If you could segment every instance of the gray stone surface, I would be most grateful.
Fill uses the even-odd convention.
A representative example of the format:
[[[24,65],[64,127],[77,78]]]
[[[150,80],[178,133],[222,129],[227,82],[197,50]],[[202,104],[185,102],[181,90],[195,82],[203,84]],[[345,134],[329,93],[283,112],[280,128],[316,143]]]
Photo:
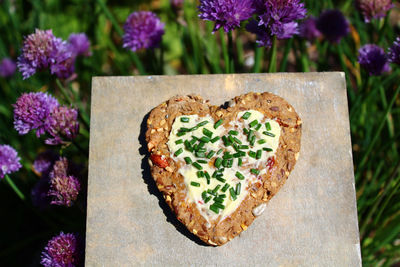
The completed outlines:
[[[289,74],[274,74],[128,77],[93,77],[87,223],[86,250],[86,266],[182,265],[255,266],[360,266],[361,264],[351,145],[344,73],[323,73]],[[174,218],[155,187],[150,175],[145,157],[144,129],[147,116],[151,109],[174,95],[196,93],[210,100],[212,104],[221,104],[235,96],[252,91],[269,91],[284,98],[293,105],[303,120],[302,148],[298,162],[281,191],[268,203],[266,211],[241,235],[221,247],[211,247],[202,245]]]

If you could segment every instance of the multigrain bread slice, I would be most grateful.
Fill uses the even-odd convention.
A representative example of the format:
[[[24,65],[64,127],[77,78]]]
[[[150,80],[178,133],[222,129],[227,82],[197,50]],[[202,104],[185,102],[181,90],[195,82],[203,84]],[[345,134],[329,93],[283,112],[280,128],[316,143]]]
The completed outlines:
[[[180,221],[194,234],[207,243],[215,246],[225,244],[247,228],[264,210],[267,202],[276,194],[285,182],[294,167],[299,155],[301,137],[302,121],[292,106],[282,98],[267,92],[262,93],[250,93],[236,97],[229,102],[229,107],[225,108],[211,105],[201,97],[193,95],[173,97],[152,110],[147,121],[146,139],[150,156],[149,162],[152,175],[165,200]],[[249,182],[241,191],[246,193],[239,206],[225,217],[213,220],[206,216],[199,209],[199,204],[194,202],[189,196],[189,186],[180,170],[189,163],[178,159],[172,152],[168,142],[170,137],[174,134],[171,130],[177,118],[184,116],[198,115],[199,119],[211,116],[210,123],[214,124],[218,121],[223,120],[221,127],[227,131],[237,122],[244,120],[237,115],[250,110],[262,113],[265,119],[277,122],[280,127],[279,142],[273,156],[269,157],[267,161],[258,166],[258,170],[261,174]],[[216,156],[208,162],[210,166],[215,166]],[[228,192],[220,194],[231,198]]]

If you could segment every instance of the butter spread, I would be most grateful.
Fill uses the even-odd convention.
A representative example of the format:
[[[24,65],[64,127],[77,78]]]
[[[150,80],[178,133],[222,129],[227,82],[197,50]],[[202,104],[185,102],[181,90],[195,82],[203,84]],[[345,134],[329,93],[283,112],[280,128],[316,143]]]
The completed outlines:
[[[278,148],[281,131],[279,124],[274,120],[268,119],[260,112],[253,110],[248,110],[239,113],[236,120],[230,122],[228,128],[220,125],[222,121],[216,122],[209,115],[202,117],[195,115],[186,115],[175,118],[167,144],[174,160],[182,163],[179,172],[183,177],[187,189],[186,200],[190,203],[195,203],[200,213],[208,222],[215,221],[222,221],[236,210],[248,194],[251,184],[260,183],[260,175],[266,173],[268,159],[274,156]]]

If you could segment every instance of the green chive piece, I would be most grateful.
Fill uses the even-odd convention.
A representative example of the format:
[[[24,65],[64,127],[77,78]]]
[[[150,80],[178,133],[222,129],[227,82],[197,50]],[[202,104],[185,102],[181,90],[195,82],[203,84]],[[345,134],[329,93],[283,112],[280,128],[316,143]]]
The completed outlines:
[[[203,148],[205,144],[206,143],[199,141],[201,142],[197,145],[197,149]]]
[[[275,134],[265,131],[264,130],[263,134],[271,137],[275,137]]]
[[[206,157],[209,159],[213,158],[212,157],[215,153],[216,152],[212,150],[208,152]]]
[[[202,198],[204,201],[207,197],[207,193],[208,192],[204,191],[202,193]]]
[[[223,140],[225,146],[229,146],[230,144],[230,143],[227,137],[226,136],[222,136],[222,140]]]
[[[192,135],[192,140],[190,142],[191,145],[193,146],[196,142],[198,139],[197,137],[193,136]]]
[[[250,157],[255,158],[256,158],[256,152],[252,151],[249,151],[248,154]]]
[[[250,172],[257,175],[261,172],[257,169],[251,169]]]
[[[236,143],[241,144],[243,143],[238,139],[239,138],[233,137],[233,138],[233,139]]]
[[[227,183],[226,183],[221,190],[222,192],[226,192],[226,190],[231,186]]]
[[[217,197],[224,198],[227,196],[225,194],[219,194],[219,196]]]
[[[176,141],[175,140],[175,144],[181,144],[184,142],[182,141],[184,140],[180,139]]]
[[[250,140],[250,145],[253,146],[254,146],[256,140],[256,136],[254,134]]]
[[[256,159],[260,159],[262,155],[262,150],[257,150],[256,155]]]
[[[229,134],[228,138],[231,143],[235,143],[234,137],[230,135]]]
[[[272,152],[274,150],[270,148],[264,148],[262,149],[268,152]]]
[[[258,123],[258,121],[257,120],[253,120],[249,125],[251,127],[253,127],[257,125]]]
[[[200,141],[206,143],[208,143],[210,140],[210,138],[206,136],[204,136],[200,138]]]
[[[216,178],[218,174],[218,171],[217,170],[215,171],[214,172],[212,175],[213,178]]]
[[[235,175],[238,179],[243,180],[245,178],[241,173],[237,171]]]
[[[210,208],[210,210],[217,214],[219,214],[219,208],[213,205],[212,205],[208,208]]]
[[[247,145],[240,145],[239,148],[242,149],[249,149],[249,146]]]
[[[203,128],[203,131],[202,131],[204,135],[210,138],[212,137],[213,133],[214,132],[212,132],[206,128]]]
[[[228,167],[228,159],[223,159],[222,164],[223,167]]]
[[[186,132],[181,131],[177,133],[177,135],[178,137],[182,136],[186,134]]]
[[[192,159],[189,157],[185,157],[184,159],[187,164],[191,164],[192,163]]]
[[[191,129],[184,127],[182,127],[178,130],[183,132],[187,132],[191,131]]]
[[[266,130],[269,131],[272,129],[270,123],[268,122],[266,123],[265,124]]]
[[[265,139],[261,139],[257,141],[258,144],[262,144],[266,143],[266,140]]]
[[[206,203],[207,203],[213,198],[210,196],[208,197],[203,201]]]
[[[238,145],[234,143],[233,145],[232,145],[235,151],[238,151],[239,150],[239,146]]]
[[[214,143],[217,142],[220,138],[221,137],[217,136],[210,140],[212,142],[210,143]]]
[[[239,132],[235,130],[230,130],[228,133],[231,135],[235,135],[235,136],[239,134]]]
[[[199,163],[204,164],[209,163],[207,162],[209,161],[200,159],[196,161]]]
[[[204,175],[208,181],[210,178],[211,178],[208,172],[206,172],[205,170]]]
[[[214,125],[214,129],[217,129],[221,124],[222,126],[223,120],[222,119],[218,120]]]
[[[223,156],[223,159],[229,159],[233,157],[233,155],[228,152],[225,152]]]
[[[226,179],[222,178],[224,177],[217,176],[216,179],[221,182],[224,183],[226,182]]]
[[[201,127],[207,124],[208,122],[209,121],[204,121],[196,125],[197,127]]]
[[[224,201],[224,199],[219,197],[218,195],[218,197],[214,197],[213,200],[214,202],[221,203],[221,205]]]
[[[220,209],[225,209],[225,206],[220,203],[216,202],[215,202],[211,205],[214,206]]]
[[[238,195],[240,195],[241,189],[241,183],[238,183],[236,186],[235,194]]]
[[[174,154],[175,157],[179,156],[183,151],[182,147],[181,149],[180,147]]]
[[[217,196],[217,194],[210,189],[209,190],[208,188],[207,193],[214,196]]]
[[[235,158],[237,158],[241,157],[241,153],[238,152],[238,153],[233,154],[234,159]]]
[[[233,159],[229,159],[231,160],[228,160],[228,166],[226,167],[231,168],[232,168],[233,164]]]
[[[205,153],[203,152],[195,152],[195,156],[199,158],[205,158]]]
[[[223,159],[221,158],[217,158],[214,163],[214,165],[217,169],[218,168],[221,166]]]
[[[243,116],[240,118],[247,120],[251,115],[251,113],[249,112],[245,112]]]
[[[248,140],[252,140],[251,139],[254,135],[255,137],[254,132],[253,130],[249,130],[247,138]]]
[[[242,158],[239,158],[238,161],[238,166],[242,166]]]
[[[236,200],[237,198],[237,197],[235,193],[235,191],[233,187],[232,186],[229,190],[232,200]]]
[[[195,162],[194,161],[192,165],[199,170],[202,170],[203,168],[199,163]]]
[[[261,124],[257,124],[257,126],[253,128],[256,130],[257,131],[263,126]]]
[[[181,119],[181,123],[182,122],[186,123],[189,122],[189,118],[187,117],[181,117],[180,121]]]
[[[218,155],[223,152],[223,149],[219,149],[217,152]]]
[[[244,134],[246,134],[246,136],[249,132],[249,130],[245,128],[243,130]]]
[[[210,180],[212,180],[208,177],[206,177],[207,182],[208,186],[210,184]]]
[[[206,149],[205,148],[201,148],[197,147],[197,152],[206,152]]]
[[[197,171],[196,174],[198,178],[200,178],[204,177],[204,175],[203,171]]]
[[[216,193],[219,189],[219,188],[222,186],[218,184],[212,191],[214,193]]]
[[[195,182],[191,182],[191,185],[196,187],[200,187],[200,183]]]

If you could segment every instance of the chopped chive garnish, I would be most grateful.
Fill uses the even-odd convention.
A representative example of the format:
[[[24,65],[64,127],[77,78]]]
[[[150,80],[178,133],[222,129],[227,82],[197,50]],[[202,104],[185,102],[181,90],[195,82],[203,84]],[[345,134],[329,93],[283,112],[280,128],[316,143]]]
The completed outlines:
[[[203,168],[199,163],[195,162],[194,161],[192,165],[199,170],[202,170]]]
[[[225,181],[227,180],[222,177],[218,176],[215,178],[219,181],[225,183],[223,182],[227,182]]]
[[[209,159],[213,158],[211,157],[216,153],[212,150],[210,151],[209,151],[206,157]]]
[[[255,158],[256,158],[256,152],[252,151],[249,151],[248,154],[250,157]]]
[[[206,152],[206,149],[204,148],[198,148],[197,146],[197,152]]]
[[[222,126],[223,120],[222,119],[218,120],[214,125],[214,129],[217,129],[221,124]]]
[[[219,194],[219,196],[217,197],[224,198],[227,196],[225,194]]]
[[[264,148],[262,149],[268,152],[270,152],[274,150],[270,148],[269,148]]]
[[[228,167],[228,159],[223,159],[222,164],[223,167]]]
[[[191,129],[185,127],[181,127],[179,130],[179,131],[184,132],[189,132]]]
[[[203,152],[195,152],[195,156],[199,158],[205,158],[205,153]]]
[[[213,178],[216,178],[218,173],[217,169],[215,172],[214,170],[214,173],[212,175]]]
[[[207,182],[208,186],[210,183],[210,177],[206,177]]]
[[[204,191],[202,193],[202,198],[204,201],[207,197],[207,193],[208,192]]]
[[[210,210],[217,214],[219,214],[219,208],[213,205],[212,205],[208,208],[210,208]]]
[[[241,183],[238,183],[236,186],[235,194],[238,195],[240,195],[241,189]]]
[[[246,136],[249,132],[249,130],[245,128],[243,130],[244,134],[246,134]]]
[[[214,165],[217,169],[218,168],[221,166],[223,160],[221,159],[223,158],[217,158],[214,163]]]
[[[275,137],[275,134],[265,131],[264,130],[263,134],[271,137]]]
[[[253,146],[254,146],[256,140],[256,136],[254,134],[250,140],[250,145]]]
[[[249,112],[245,112],[243,116],[242,115],[242,119],[246,119],[247,120],[251,115],[251,113]]]
[[[251,127],[255,127],[258,123],[258,121],[257,120],[253,120],[249,125]]]
[[[201,159],[197,160],[198,163],[205,164],[209,162],[206,160],[202,160]]]
[[[184,140],[180,139],[176,141],[175,140],[175,144],[181,144],[184,142],[182,141]]]
[[[219,149],[217,152],[218,155],[223,152],[223,149]]]
[[[207,124],[208,122],[209,121],[204,121],[202,122],[198,124],[197,123],[197,127],[201,127]]]
[[[231,186],[227,183],[226,183],[221,190],[222,192],[226,192],[226,190]]]
[[[257,124],[257,126],[253,128],[256,130],[257,132],[261,127],[262,125],[261,124]]]
[[[234,143],[233,145],[232,145],[235,151],[238,151],[239,150],[239,146],[238,145]]]
[[[233,138],[233,139],[236,143],[241,144],[243,143],[238,139],[239,138],[233,137]]]
[[[214,193],[216,193],[219,189],[219,188],[222,186],[218,184],[212,191]]]
[[[247,138],[248,140],[252,140],[251,139],[254,135],[254,131],[253,130],[249,130]]]
[[[185,139],[184,144],[187,149],[189,147],[190,149],[192,145],[187,139],[186,141]]]
[[[269,131],[271,130],[271,126],[269,122],[268,122],[266,123],[265,124],[266,130]]]
[[[200,142],[197,146],[197,149],[199,149],[203,147],[204,147],[205,143],[204,142]]]
[[[257,175],[261,172],[257,169],[251,169],[250,172]]]
[[[245,178],[241,173],[237,171],[235,175],[238,179],[243,180]]]
[[[187,117],[181,117],[180,121],[181,119],[181,123],[182,122],[186,123],[189,122],[189,118]]]
[[[258,144],[262,144],[266,143],[266,140],[265,139],[261,139],[257,141]]]
[[[217,136],[210,140],[212,142],[210,143],[214,143],[217,142],[220,138],[221,137]]]
[[[262,155],[262,150],[257,150],[256,155],[256,159],[260,159]]]
[[[249,146],[247,145],[240,145],[239,148],[242,149],[249,149]]]
[[[182,136],[186,134],[186,132],[181,131],[177,133],[177,135],[178,137]]]
[[[224,209],[226,207],[224,205],[218,202],[215,202],[211,205],[214,206],[220,209]]]
[[[193,150],[196,151],[198,150],[198,144],[196,144],[193,146]]]
[[[221,203],[221,205],[224,201],[224,199],[219,197],[220,196],[216,197],[213,198],[214,202]]]
[[[234,159],[235,158],[237,158],[241,157],[241,153],[238,152],[238,153],[233,154]]]
[[[206,128],[203,128],[203,131],[202,131],[204,135],[205,135],[210,138],[212,137],[213,133],[214,132],[212,132]]]
[[[200,178],[204,177],[204,175],[203,171],[197,171],[196,174],[198,178]]]
[[[196,187],[200,187],[200,184],[196,182],[191,182],[191,185]]]
[[[207,203],[213,198],[210,196],[208,197],[203,201],[206,203]]]
[[[207,180],[211,178],[210,177],[209,173],[205,171],[204,173],[204,177],[205,176]]]
[[[187,164],[191,164],[192,162],[191,158],[189,157],[185,157],[184,159]]]
[[[231,168],[232,168],[233,164],[233,159],[229,159],[231,160],[228,160],[228,166],[226,167]]]
[[[210,189],[208,189],[207,192],[209,194],[214,195],[212,196],[217,196],[217,194]]]
[[[233,200],[236,200],[237,196],[236,197],[235,191],[233,187],[232,186],[229,190],[231,197]]]
[[[233,157],[233,155],[228,152],[225,152],[223,156],[223,159],[229,159]]]
[[[234,137],[230,135],[229,134],[228,138],[231,143],[235,143]]]
[[[231,135],[237,135],[240,133],[238,131],[234,130],[230,130],[228,133]]]
[[[204,136],[200,138],[200,141],[206,143],[208,143],[210,140],[210,138],[206,136]]]
[[[239,158],[238,161],[238,166],[242,166],[242,158]]]
[[[174,154],[175,157],[179,156],[183,151],[182,147],[181,149],[180,147]]]
[[[226,136],[222,136],[222,140],[223,140],[225,146],[229,146],[231,143]]]
[[[198,139],[197,137],[193,136],[192,135],[192,139],[189,143],[192,145],[194,145]]]

